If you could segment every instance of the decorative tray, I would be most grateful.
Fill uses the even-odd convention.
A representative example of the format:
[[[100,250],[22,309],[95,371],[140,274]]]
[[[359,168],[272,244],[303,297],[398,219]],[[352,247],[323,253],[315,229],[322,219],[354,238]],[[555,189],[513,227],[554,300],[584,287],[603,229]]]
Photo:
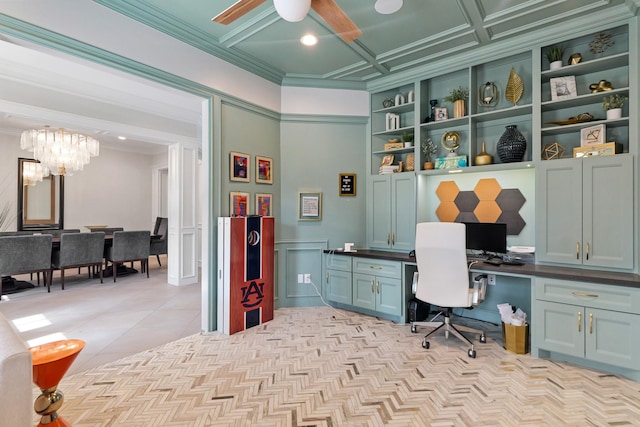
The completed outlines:
[[[546,122],[547,123],[559,125],[567,125],[581,123],[588,122],[596,120],[600,120],[595,118],[591,114],[587,113],[582,113],[575,117],[571,117],[565,120]]]

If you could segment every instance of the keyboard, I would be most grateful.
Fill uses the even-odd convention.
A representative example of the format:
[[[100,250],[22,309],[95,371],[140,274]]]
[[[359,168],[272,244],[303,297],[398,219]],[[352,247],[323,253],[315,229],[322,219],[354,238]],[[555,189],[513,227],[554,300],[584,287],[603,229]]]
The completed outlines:
[[[492,258],[490,259],[482,261],[484,262],[484,263],[496,266],[504,265],[519,266],[524,265],[524,263],[520,261],[514,260],[505,260],[498,258]]]

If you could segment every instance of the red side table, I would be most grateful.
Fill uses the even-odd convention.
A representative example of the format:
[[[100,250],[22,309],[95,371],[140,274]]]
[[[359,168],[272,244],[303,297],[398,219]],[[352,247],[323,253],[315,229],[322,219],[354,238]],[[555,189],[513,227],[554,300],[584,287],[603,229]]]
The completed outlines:
[[[57,389],[59,383],[71,365],[85,345],[84,340],[70,339],[48,343],[30,348],[32,356],[33,376],[34,383],[41,389],[42,393],[34,402],[34,411],[42,417],[37,427],[73,427],[56,413],[64,401],[63,393]]]

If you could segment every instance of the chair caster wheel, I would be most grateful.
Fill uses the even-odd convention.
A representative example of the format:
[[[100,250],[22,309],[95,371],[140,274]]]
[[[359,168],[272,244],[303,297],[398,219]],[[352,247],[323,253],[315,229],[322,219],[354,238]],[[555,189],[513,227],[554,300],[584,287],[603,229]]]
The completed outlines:
[[[482,333],[479,338],[479,340],[481,343],[485,343],[487,342],[486,339],[486,335],[483,333]]]
[[[423,340],[422,345],[422,346],[424,349],[428,349],[430,348],[430,344],[429,341],[425,340]]]
[[[468,355],[470,358],[474,358],[475,360],[476,356],[476,351],[473,349],[469,349],[468,351]]]
[[[415,325],[411,325],[411,332],[413,333],[417,333],[417,327]]]

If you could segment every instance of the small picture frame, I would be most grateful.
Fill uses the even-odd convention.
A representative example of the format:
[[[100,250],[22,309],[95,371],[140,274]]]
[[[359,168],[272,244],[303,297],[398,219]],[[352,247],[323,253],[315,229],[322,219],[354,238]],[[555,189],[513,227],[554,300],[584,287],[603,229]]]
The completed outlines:
[[[385,166],[392,165],[395,158],[393,154],[387,154],[383,156],[381,163],[381,165]]]
[[[250,155],[236,152],[230,152],[230,180],[232,181],[249,182],[250,180],[249,174],[250,168]]]
[[[298,213],[298,221],[320,221],[322,217],[322,192],[299,192]]]
[[[436,121],[447,120],[448,118],[448,109],[445,107],[435,107],[435,113],[434,111]]]
[[[576,87],[575,76],[566,76],[564,77],[550,78],[551,96],[551,100],[557,100],[570,98],[577,97],[577,91]]]
[[[273,168],[273,160],[268,157],[259,156],[255,155],[255,162],[256,166],[255,177],[256,183],[272,184],[273,180],[272,178]]]
[[[249,193],[245,192],[230,192],[230,217],[244,217],[249,215],[250,202],[249,197],[250,197]]]
[[[605,142],[606,136],[606,127],[604,123],[597,125],[581,129],[581,146],[591,146],[597,144],[601,144]]]
[[[261,216],[272,216],[272,198],[273,198],[272,194],[266,193],[255,193],[255,214]]]
[[[339,173],[339,196],[356,196],[356,173]]]

